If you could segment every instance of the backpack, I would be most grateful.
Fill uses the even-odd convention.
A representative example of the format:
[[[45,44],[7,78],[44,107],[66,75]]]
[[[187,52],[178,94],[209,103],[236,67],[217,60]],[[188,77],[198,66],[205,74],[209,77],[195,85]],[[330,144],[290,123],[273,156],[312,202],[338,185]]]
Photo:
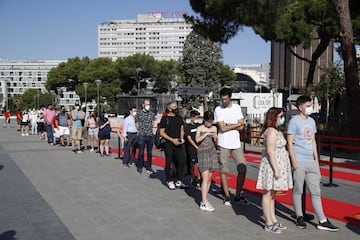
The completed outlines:
[[[161,124],[158,124],[158,127],[155,134],[154,144],[157,149],[163,149],[165,145],[166,141],[166,139],[162,138],[160,135],[160,130],[159,125]],[[168,118],[166,118],[166,128],[168,124]]]

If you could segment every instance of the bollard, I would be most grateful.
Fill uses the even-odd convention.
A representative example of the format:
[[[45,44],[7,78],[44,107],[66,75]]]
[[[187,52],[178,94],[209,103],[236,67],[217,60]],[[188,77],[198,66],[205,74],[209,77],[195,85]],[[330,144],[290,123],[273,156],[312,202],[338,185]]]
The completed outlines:
[[[323,184],[323,186],[328,187],[338,187],[338,185],[333,183],[333,159],[334,149],[334,145],[332,141],[330,144],[330,156],[329,173],[329,183],[325,184]]]
[[[118,139],[118,156],[114,159],[122,159],[121,156],[120,152],[121,148],[121,140],[119,136]]]

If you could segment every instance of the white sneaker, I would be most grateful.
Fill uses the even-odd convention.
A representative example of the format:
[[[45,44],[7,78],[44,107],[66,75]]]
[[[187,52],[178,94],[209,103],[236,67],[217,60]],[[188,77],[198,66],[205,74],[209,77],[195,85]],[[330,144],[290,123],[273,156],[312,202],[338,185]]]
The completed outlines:
[[[90,149],[90,152],[93,152],[94,150],[95,149]]]
[[[200,205],[200,210],[205,211],[211,212],[215,211],[215,209],[208,201],[205,203],[201,202]]]
[[[175,184],[176,187],[179,188],[183,188],[181,189],[185,188],[188,188],[189,186],[185,184],[180,181],[176,181]]]
[[[175,185],[173,181],[171,181],[167,183],[169,189],[171,190],[175,190],[176,189]]]
[[[29,134],[27,133],[24,135],[29,136]]]
[[[25,136],[25,134],[23,133],[20,135]]]

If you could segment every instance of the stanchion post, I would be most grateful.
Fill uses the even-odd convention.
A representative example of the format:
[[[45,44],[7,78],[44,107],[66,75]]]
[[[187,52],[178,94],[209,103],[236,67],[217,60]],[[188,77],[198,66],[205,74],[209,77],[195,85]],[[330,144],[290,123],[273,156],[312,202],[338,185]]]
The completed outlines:
[[[328,187],[338,187],[338,185],[333,183],[333,162],[334,148],[334,144],[332,141],[330,144],[330,156],[329,171],[330,171],[329,176],[329,183],[325,184],[323,184],[323,186]]]
[[[121,145],[121,140],[119,136],[118,137],[118,156],[114,159],[121,159],[121,153],[120,155]]]

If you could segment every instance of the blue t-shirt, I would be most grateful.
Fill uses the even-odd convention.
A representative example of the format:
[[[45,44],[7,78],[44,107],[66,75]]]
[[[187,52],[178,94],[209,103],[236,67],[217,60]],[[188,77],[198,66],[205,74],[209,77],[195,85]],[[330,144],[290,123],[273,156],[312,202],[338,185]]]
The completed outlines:
[[[293,144],[296,160],[299,162],[314,161],[312,139],[314,135],[317,131],[315,122],[313,118],[309,117],[303,118],[298,115],[292,117],[290,121],[289,121],[287,133],[294,136],[294,140]]]

